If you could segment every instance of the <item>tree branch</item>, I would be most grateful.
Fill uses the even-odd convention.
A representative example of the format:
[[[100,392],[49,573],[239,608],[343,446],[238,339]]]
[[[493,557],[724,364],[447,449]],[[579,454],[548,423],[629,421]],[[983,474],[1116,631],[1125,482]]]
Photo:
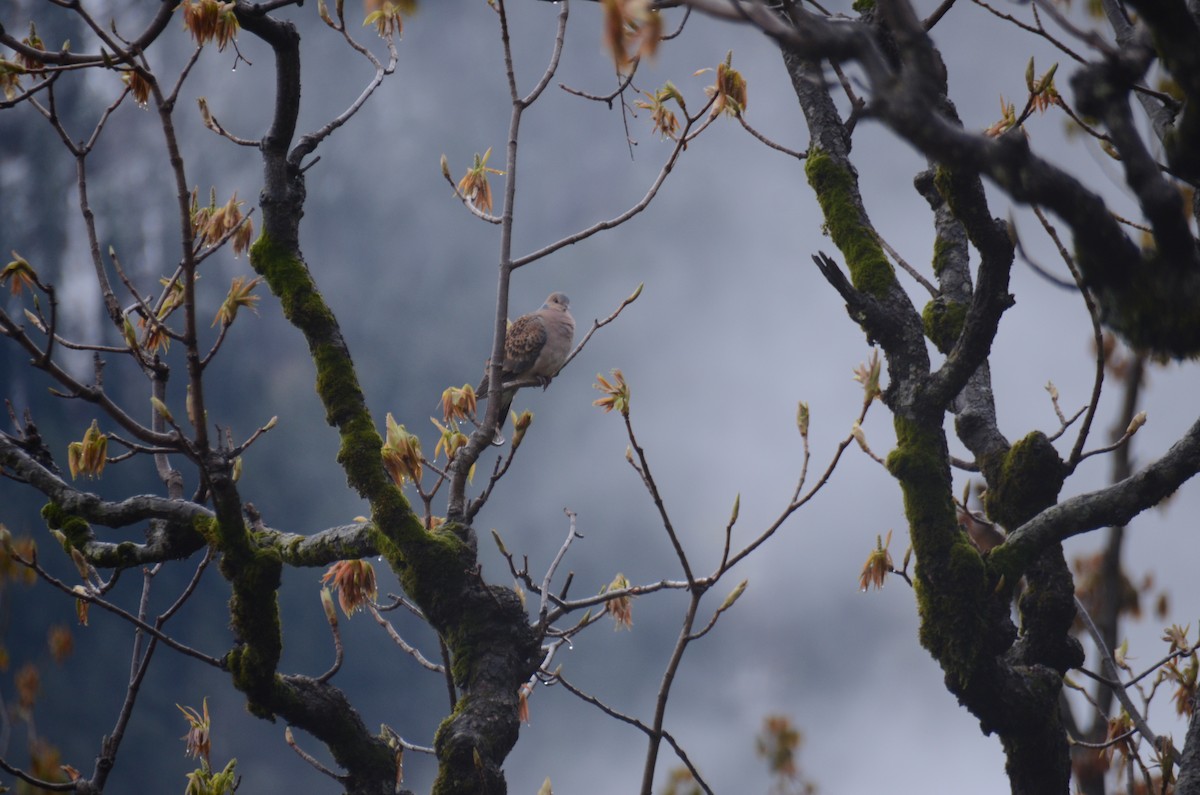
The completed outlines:
[[[1076,535],[1110,525],[1126,524],[1136,515],[1162,501],[1200,470],[1200,419],[1163,456],[1134,475],[1110,486],[1067,499],[1045,510],[1010,533],[1004,545],[1004,560],[1020,564],[1042,549]],[[993,562],[998,561],[994,549]],[[1017,568],[1010,571],[1017,576]]]

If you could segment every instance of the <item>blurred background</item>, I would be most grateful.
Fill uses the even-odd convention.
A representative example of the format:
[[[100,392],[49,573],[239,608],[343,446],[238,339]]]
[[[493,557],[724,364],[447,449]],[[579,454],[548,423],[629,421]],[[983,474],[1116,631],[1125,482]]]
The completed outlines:
[[[851,373],[871,349],[810,260],[820,250],[838,258],[804,178],[802,162],[765,146],[724,117],[690,145],[648,209],[624,224],[520,269],[514,276],[510,318],[537,308],[551,290],[567,292],[580,336],[644,282],[643,296],[596,336],[547,391],[524,390],[513,405],[537,415],[515,464],[477,520],[484,577],[501,585],[513,580],[489,535],[493,528],[539,580],[568,533],[564,508],[577,513],[580,533],[561,568],[574,572],[573,595],[593,594],[620,572],[635,584],[682,577],[650,496],[623,458],[627,442],[620,418],[592,407],[594,375],[621,367],[632,389],[632,419],[674,524],[697,571],[716,566],[734,497],[741,495],[734,545],[752,540],[786,507],[800,472],[803,445],[795,427],[797,400],[811,406],[811,485],[857,418],[862,392]],[[712,611],[741,578],[750,581],[742,600],[683,659],[665,722],[717,793],[766,792],[772,782],[753,742],[767,715],[787,715],[805,734],[799,763],[822,792],[1009,792],[1000,747],[944,689],[939,668],[919,645],[912,589],[893,576],[881,592],[859,593],[857,574],[878,536],[894,530],[891,552],[898,562],[908,544],[898,487],[882,467],[851,447],[824,489],[705,601]],[[490,146],[492,166],[503,169],[510,108],[496,13],[485,3],[426,3],[405,24],[398,68],[365,107],[317,151],[301,235],[306,259],[342,325],[376,421],[390,411],[433,450],[440,391],[478,380],[491,345],[500,232],[463,209],[439,173],[443,153],[456,180]],[[559,74],[522,120],[513,255],[520,256],[624,211],[645,194],[672,148],[652,133],[648,112],[583,99],[559,87],[606,95],[617,87],[596,4],[573,2]],[[335,465],[336,435],[324,422],[305,345],[262,286],[259,313],[240,315],[209,377],[209,419],[242,438],[277,414],[280,424],[247,452],[241,490],[272,528],[310,534],[367,512]],[[283,744],[283,727],[252,718],[226,678],[168,649],[158,650],[110,785],[111,791],[173,791],[196,764],[182,755],[186,725],[174,705],[210,702],[214,766],[238,756],[243,792],[339,792]],[[104,320],[78,206],[75,164],[45,120],[25,105],[0,114],[0,249],[18,251],[59,288],[64,335],[120,344]],[[33,660],[43,671],[35,727],[73,766],[89,772],[101,735],[110,732],[125,690],[131,629],[96,609],[65,666],[48,662],[46,627],[75,624],[73,603],[44,586],[0,590],[11,670]],[[1011,277],[1016,306],[1005,315],[990,359],[1001,427],[1011,440],[1060,427],[1044,385],[1055,382],[1068,415],[1090,398],[1094,368],[1090,324],[1080,295],[1051,285],[1021,261]],[[179,260],[172,182],[154,112],[126,102],[115,111],[87,166],[101,246],[112,245],[147,293]],[[245,34],[234,49],[205,51],[180,93],[178,126],[190,185],[254,203],[261,185],[259,155],[204,130],[194,104],[200,95],[232,134],[256,140],[269,122],[274,74],[269,51]],[[534,793],[548,776],[559,793],[636,792],[645,746],[643,735],[557,688],[538,688],[530,698],[531,718],[506,766],[511,793]],[[751,30],[695,15],[633,82],[650,93],[670,79],[696,109],[726,53],[748,81],[747,122],[786,148],[804,151],[809,135],[776,46]],[[1023,105],[1028,57],[1043,71],[1059,60],[1058,87],[1068,96],[1069,59],[972,3],[961,2],[932,31],[949,67],[951,94],[967,127],[981,131],[1000,118],[1000,98]],[[647,721],[686,605],[679,593],[635,599],[630,632],[599,624],[556,658],[568,680],[621,711]],[[446,711],[445,685],[392,645],[368,616],[342,621],[347,660],[337,678],[371,727],[386,722],[409,740],[427,746]],[[1199,490],[1190,483],[1167,505],[1137,518],[1128,541],[1127,572],[1169,593],[1168,612],[1125,627],[1135,669],[1162,657],[1161,627],[1196,619],[1197,587],[1190,573]],[[911,183],[925,161],[875,122],[860,121],[853,146],[869,213],[884,239],[931,278],[932,217]],[[303,31],[304,88],[300,133],[317,128],[351,104],[373,73],[307,5],[284,11]],[[0,344],[0,384],[18,414],[29,408],[59,458],[98,414],[91,406],[50,397],[47,381],[12,343]],[[283,670],[318,675],[334,657],[318,598],[320,570],[291,570],[281,593],[285,636]],[[1150,420],[1133,441],[1135,462],[1155,459],[1195,420],[1196,369],[1170,364],[1151,368],[1143,403]],[[1090,142],[1068,136],[1063,115],[1052,111],[1027,123],[1032,146],[1109,198],[1115,211],[1136,219],[1136,206],[1121,191],[1120,166]],[[537,83],[551,52],[559,5],[526,0],[507,3],[520,93]],[[228,647],[227,586],[213,570],[170,628],[181,640],[219,657]],[[58,108],[74,139],[82,140],[123,87],[115,75],[87,73],[59,83]],[[0,23],[19,32],[32,14],[48,47],[94,50],[92,35],[43,2],[9,0]],[[0,518],[14,534],[37,538],[45,564],[73,577],[38,517],[41,499],[0,479]],[[1068,274],[1032,215],[991,193],[993,214],[1013,217],[1029,255],[1064,279]],[[149,459],[133,459],[86,485],[109,497],[160,490]],[[214,315],[233,276],[252,274],[247,262],[223,251],[203,265],[202,316]],[[172,85],[192,43],[175,21],[147,56],[163,84]],[[146,387],[123,362],[110,361],[105,385],[136,414],[149,415]],[[156,5],[113,0],[87,6],[133,37]],[[1091,457],[1066,484],[1064,498],[1105,485],[1112,462]],[[894,442],[887,410],[875,405],[863,426],[873,450],[884,456]],[[1114,383],[1104,393],[1089,449],[1107,444],[1121,393]],[[151,609],[169,606],[194,569],[189,562],[159,576]],[[433,634],[398,610],[391,614],[405,638],[436,658]],[[1153,727],[1182,739],[1183,728],[1162,696],[1149,713]],[[427,791],[434,762],[409,753],[406,786]],[[183,407],[183,354],[172,348],[171,406]],[[129,571],[112,596],[135,606],[141,578]],[[1070,541],[1068,558],[1097,549],[1099,537]],[[399,587],[380,565],[381,597]],[[325,759],[317,741],[299,734],[300,746]],[[19,734],[2,753],[22,762]],[[373,30],[350,29],[381,53]],[[86,376],[90,357],[64,358]],[[664,752],[658,782],[678,762]],[[478,491],[495,454],[481,458]],[[1065,454],[1076,439],[1072,429],[1057,444]],[[104,540],[141,537],[101,529]],[[506,178],[491,177],[498,201]],[[1030,7],[1003,3],[1017,17]],[[668,11],[669,32],[683,17]]]

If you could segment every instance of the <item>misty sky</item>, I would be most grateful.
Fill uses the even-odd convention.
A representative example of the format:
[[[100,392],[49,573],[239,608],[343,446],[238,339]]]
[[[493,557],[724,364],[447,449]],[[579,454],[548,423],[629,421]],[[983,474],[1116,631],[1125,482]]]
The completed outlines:
[[[796,485],[803,448],[794,424],[798,399],[812,407],[810,484],[857,417],[862,392],[851,373],[871,349],[809,257],[820,250],[837,257],[797,160],[761,144],[723,118],[690,146],[650,207],[631,221],[521,269],[514,277],[510,316],[535,309],[550,291],[566,291],[581,333],[644,282],[642,297],[596,336],[547,391],[519,394],[514,407],[537,414],[515,465],[477,520],[484,574],[493,583],[512,581],[488,534],[493,527],[539,579],[568,532],[564,507],[576,512],[581,533],[562,566],[575,572],[573,595],[593,593],[620,572],[637,584],[682,577],[652,502],[624,458],[627,441],[620,418],[592,407],[594,375],[619,366],[632,387],[632,419],[674,523],[698,571],[715,566],[735,496],[741,494],[735,544],[753,538],[780,513]],[[908,586],[893,577],[881,593],[858,593],[858,571],[879,534],[892,530],[897,561],[908,544],[898,487],[882,467],[851,447],[825,489],[708,597],[710,612],[742,578],[750,581],[742,600],[684,658],[666,724],[720,793],[766,792],[769,780],[753,745],[765,715],[786,714],[806,733],[801,765],[824,793],[964,791],[987,795],[1009,792],[1001,750],[942,686],[940,669],[917,643],[915,602]],[[397,71],[354,119],[319,149],[301,236],[307,261],[341,322],[378,424],[389,411],[434,449],[433,415],[443,387],[478,381],[490,344],[500,233],[457,203],[438,170],[443,153],[458,178],[476,154],[494,148],[490,164],[502,169],[509,110],[496,14],[477,2],[428,3],[406,24]],[[561,91],[559,83],[597,95],[616,87],[594,4],[575,2],[559,76],[522,122],[513,252],[519,256],[623,211],[643,196],[669,152],[642,111],[635,117]],[[365,513],[334,461],[337,437],[323,422],[303,342],[265,292],[258,316],[240,315],[216,374],[222,385],[209,415],[234,418],[243,435],[278,413],[281,423],[247,454],[243,493],[272,527],[310,533]],[[191,767],[174,739],[186,730],[173,704],[211,704],[214,763],[237,755],[245,792],[338,791],[284,747],[281,727],[250,718],[227,680],[163,649],[111,787],[131,792],[142,748],[167,756],[154,785],[169,792]],[[1059,427],[1044,385],[1053,380],[1071,414],[1092,392],[1091,328],[1080,296],[1053,287],[1019,262],[1011,279],[1017,305],[1004,316],[991,361],[1001,427],[1010,440]],[[507,764],[510,793],[533,793],[549,775],[557,792],[584,795],[635,791],[641,780],[643,737],[557,688],[536,690],[531,719]],[[261,184],[257,152],[219,139],[199,125],[197,94],[233,134],[257,139],[270,113],[270,53],[244,34],[238,42],[251,66],[215,51],[204,54],[179,102],[191,183],[254,201]],[[751,31],[697,16],[634,81],[649,92],[670,78],[694,106],[728,50],[749,84],[748,123],[789,149],[804,150],[808,133],[776,47]],[[121,157],[94,190],[133,202],[99,219],[101,241],[124,240],[124,260],[149,283],[175,263],[169,180],[151,113],[125,105],[99,154]],[[686,602],[678,593],[635,600],[631,632],[601,622],[556,659],[569,681],[647,722]],[[1023,103],[1025,62],[1034,53],[1040,72],[1059,60],[1058,87],[1067,95],[1072,63],[969,3],[959,3],[933,32],[948,62],[952,98],[968,128],[984,129],[998,119],[1000,97]],[[393,648],[367,616],[344,621],[348,661],[339,678],[371,727],[385,721],[411,741],[428,745],[445,708],[444,684]],[[931,213],[911,185],[924,160],[872,121],[855,131],[853,155],[873,222],[890,244],[930,276]],[[1197,592],[1186,570],[1199,491],[1188,483],[1170,504],[1133,522],[1127,564],[1135,580],[1150,570],[1171,595],[1170,624],[1195,622]],[[311,2],[292,12],[304,30],[303,132],[323,123],[356,98],[371,71],[320,24]],[[1144,402],[1150,421],[1135,438],[1136,461],[1155,459],[1195,420],[1196,369],[1172,365],[1152,369]],[[318,571],[289,572],[284,592],[285,669],[319,674],[333,657],[317,598]],[[1136,218],[1135,204],[1120,196],[1120,166],[1090,144],[1067,141],[1062,116],[1049,113],[1028,123],[1032,145],[1112,199],[1115,211]],[[70,673],[48,674],[41,730],[82,770],[116,713],[103,697],[88,708],[94,729],[70,723]],[[527,0],[509,8],[521,93],[534,85],[550,53],[558,5]],[[97,322],[96,290],[76,211],[62,273],[64,299],[83,329]],[[223,654],[225,586],[213,570],[185,619],[207,653]],[[1035,219],[992,191],[992,214],[1015,217],[1024,244],[1043,266],[1067,277]],[[214,311],[231,276],[250,274],[249,263],[221,254],[205,270],[206,308]],[[1159,620],[1127,628],[1135,667],[1163,656]],[[1111,464],[1096,456],[1067,481],[1064,498],[1104,485]],[[887,410],[877,403],[863,425],[872,449],[884,456],[894,442]],[[1106,443],[1120,394],[1114,384],[1105,393],[1089,449]],[[157,67],[187,51],[186,34],[173,23],[150,62]],[[126,668],[88,667],[82,685],[120,691]],[[79,640],[84,649],[130,635],[101,618]],[[427,790],[433,761],[409,755],[407,785]],[[1156,730],[1183,736],[1161,696],[1149,715]],[[17,227],[19,208],[0,198],[0,247]],[[3,511],[4,523],[46,539],[35,513],[14,517]],[[4,152],[0,175],[14,180],[25,152]],[[403,624],[405,635],[435,657],[429,631]],[[76,201],[70,170],[60,185],[63,208]],[[91,77],[89,89],[111,99],[119,87]],[[1068,557],[1097,547],[1098,537],[1068,543]],[[6,7],[0,21],[16,31],[25,17]],[[51,442],[56,453],[77,436],[73,427]],[[132,574],[117,596],[137,598]],[[12,345],[0,345],[0,356],[23,361]],[[663,753],[658,780],[677,762]],[[0,481],[0,506],[16,490]],[[45,383],[27,388],[36,407]],[[79,407],[78,430],[95,416]]]

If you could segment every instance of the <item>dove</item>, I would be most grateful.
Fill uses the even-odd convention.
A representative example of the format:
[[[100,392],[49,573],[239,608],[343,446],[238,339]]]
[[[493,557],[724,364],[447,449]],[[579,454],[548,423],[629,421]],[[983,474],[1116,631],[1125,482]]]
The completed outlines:
[[[575,322],[569,311],[569,298],[561,292],[550,293],[540,309],[520,317],[509,326],[506,336],[501,374],[501,383],[520,378],[535,377],[545,388],[563,365],[571,350],[574,338]],[[499,427],[505,422],[515,390],[505,390],[500,397]],[[475,392],[483,397],[491,385],[487,371]]]

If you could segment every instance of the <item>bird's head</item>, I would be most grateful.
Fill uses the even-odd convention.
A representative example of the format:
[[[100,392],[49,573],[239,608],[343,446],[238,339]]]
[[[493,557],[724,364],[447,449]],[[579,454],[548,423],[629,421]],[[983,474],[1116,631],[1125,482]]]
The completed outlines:
[[[569,299],[564,293],[558,292],[551,293],[544,303],[542,308],[553,308],[562,311],[567,311],[569,307]]]

